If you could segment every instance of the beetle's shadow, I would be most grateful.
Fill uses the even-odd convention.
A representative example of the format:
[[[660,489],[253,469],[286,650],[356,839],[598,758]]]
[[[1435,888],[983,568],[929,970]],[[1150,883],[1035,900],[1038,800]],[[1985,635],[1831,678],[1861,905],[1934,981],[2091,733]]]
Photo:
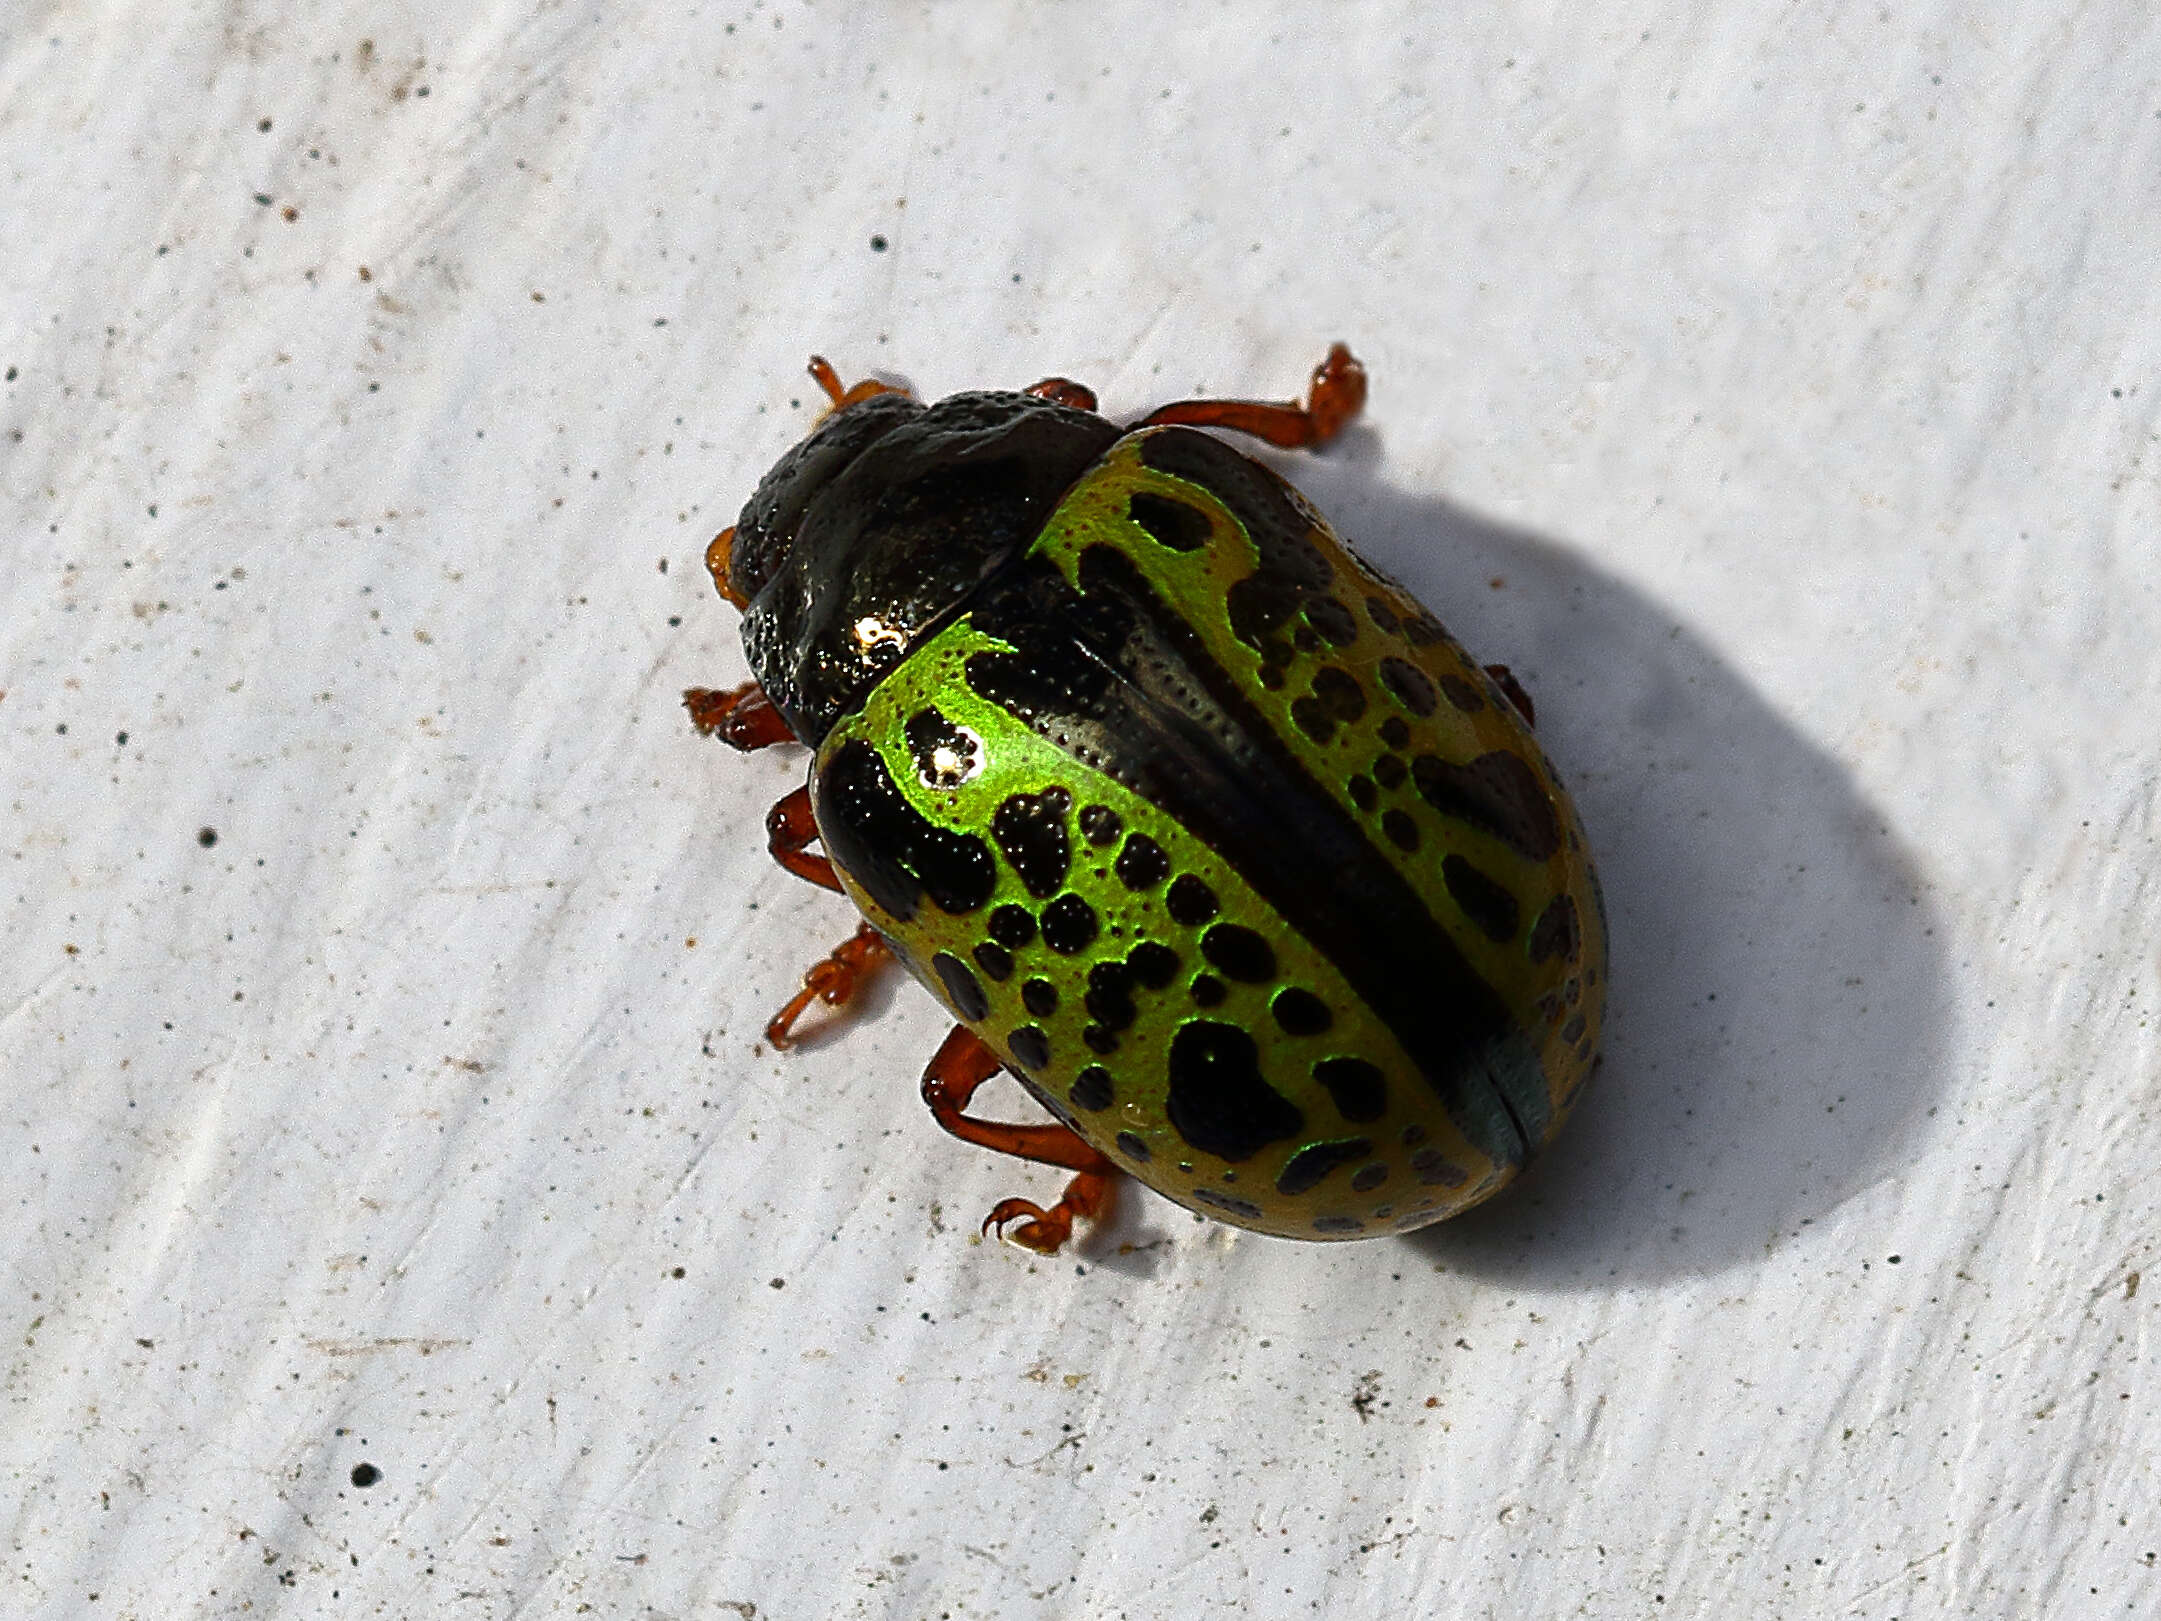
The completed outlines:
[[[1942,1081],[1950,1001],[1947,968],[1931,905],[1886,816],[1864,800],[1843,768],[1779,714],[1674,614],[1572,550],[1379,483],[1371,433],[1353,433],[1342,454],[1282,464],[1353,545],[1429,604],[1479,659],[1509,663],[1538,704],[1540,737],[1581,809],[1599,865],[1611,923],[1612,969],[1605,1060],[1566,1131],[1518,1185],[1486,1207],[1405,1240],[1447,1267],[1565,1286],[1701,1273],[1755,1258],[1907,1161]]]

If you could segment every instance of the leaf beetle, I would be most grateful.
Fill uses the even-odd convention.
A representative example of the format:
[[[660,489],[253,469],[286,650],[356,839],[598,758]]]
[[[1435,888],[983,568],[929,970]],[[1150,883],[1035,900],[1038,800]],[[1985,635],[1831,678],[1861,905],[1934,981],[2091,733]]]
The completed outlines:
[[[797,740],[811,751],[807,782],[771,809],[768,848],[784,868],[851,899],[864,918],[767,1028],[778,1047],[814,1000],[837,1007],[887,958],[896,958],[958,1021],[924,1073],[921,1093],[938,1123],[960,1139],[1071,1173],[1056,1203],[1004,1199],[983,1226],[1047,1255],[1106,1207],[1122,1172],[1199,1214],[1272,1235],[1329,1240],[1408,1230],[1456,1214],[1497,1192],[1558,1129],[1596,1065],[1606,987],[1607,923],[1580,818],[1531,733],[1532,705],[1504,666],[1477,664],[1423,604],[1355,554],[1291,484],[1206,429],[1293,449],[1326,443],[1364,404],[1364,368],[1338,343],[1299,402],[1184,399],[1122,429],[1097,413],[1094,393],[1067,378],[925,402],[875,380],[846,388],[822,358],[810,365],[832,409],[768,474],[705,559],[719,594],[739,609],[752,683],[684,694],[696,728],[746,750]],[[1004,1069],[1053,1117],[1040,1125],[997,1122],[968,1112],[976,1089]]]

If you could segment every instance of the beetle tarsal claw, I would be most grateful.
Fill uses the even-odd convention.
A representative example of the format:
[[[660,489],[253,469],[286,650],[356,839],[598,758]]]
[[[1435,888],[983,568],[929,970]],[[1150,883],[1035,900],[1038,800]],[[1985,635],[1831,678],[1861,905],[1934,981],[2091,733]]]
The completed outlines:
[[[1011,1198],[1001,1202],[985,1217],[980,1232],[1044,1255],[1055,1255],[1070,1235],[1072,1216],[1063,1212],[1050,1211],[1026,1199]],[[1010,1233],[1005,1231],[1006,1224],[1027,1217],[1024,1225]]]

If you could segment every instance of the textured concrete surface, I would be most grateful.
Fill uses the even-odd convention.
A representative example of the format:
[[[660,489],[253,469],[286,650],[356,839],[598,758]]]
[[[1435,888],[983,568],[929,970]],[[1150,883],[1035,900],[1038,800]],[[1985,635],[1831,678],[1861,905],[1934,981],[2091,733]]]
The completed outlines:
[[[0,1467],[10,1616],[1428,1617],[2157,1615],[2157,1252],[2161,507],[2161,30],[2134,0],[2073,10],[1948,5],[1239,5],[267,6],[16,5],[0,23],[0,1085]],[[945,1140],[914,1097],[937,1011],[906,984],[803,1053],[764,1051],[761,1021],[851,918],[765,859],[760,826],[802,759],[734,757],[687,732],[675,694],[744,671],[701,548],[813,414],[806,353],[939,392],[1068,373],[1124,414],[1190,391],[1287,393],[1337,336],[1374,368],[1370,415],[1337,452],[1285,465],[1342,530],[1529,686],[1603,858],[1616,961],[1609,1061],[1564,1145],[1496,1207],[1411,1240],[1316,1248],[1238,1236],[1143,1197],[1057,1264],[972,1238],[991,1202],[1056,1182]]]

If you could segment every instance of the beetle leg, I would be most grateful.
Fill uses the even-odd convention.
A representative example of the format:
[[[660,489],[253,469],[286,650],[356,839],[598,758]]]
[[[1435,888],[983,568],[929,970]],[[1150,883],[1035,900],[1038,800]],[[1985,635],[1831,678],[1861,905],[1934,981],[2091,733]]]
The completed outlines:
[[[768,1024],[765,1031],[766,1039],[774,1048],[784,1050],[800,1039],[792,1034],[794,1024],[815,1000],[835,1009],[845,1004],[860,987],[862,982],[892,957],[891,946],[867,921],[851,936],[805,974],[802,988]]]
[[[1187,400],[1165,405],[1142,420],[1136,427],[1176,424],[1221,428],[1250,435],[1282,448],[1317,446],[1336,436],[1363,405],[1367,390],[1366,370],[1340,341],[1332,346],[1326,359],[1315,369],[1306,402],[1273,403],[1235,400]]]
[[[866,378],[851,386],[843,386],[835,370],[823,356],[812,355],[807,369],[831,402],[830,411],[838,411],[861,400],[887,393],[909,394],[908,389]]]
[[[1506,664],[1488,664],[1482,667],[1522,716],[1527,725],[1535,726],[1535,714],[1533,702]]]
[[[721,690],[694,688],[684,690],[683,701],[695,728],[702,735],[718,735],[722,741],[743,752],[797,740],[795,734],[755,680],[733,689]]]
[[[976,1090],[1003,1067],[1003,1060],[963,1024],[953,1029],[925,1069],[921,1094],[940,1126],[961,1140],[1036,1163],[1060,1166],[1076,1172],[1058,1202],[1047,1210],[1025,1199],[1005,1199],[984,1220],[982,1228],[1041,1254],[1054,1255],[1070,1235],[1074,1219],[1104,1214],[1112,1203],[1118,1166],[1064,1125],[1026,1126],[982,1120],[964,1113]],[[1003,1233],[1004,1224],[1025,1217],[1029,1219],[1010,1235]]]
[[[1084,385],[1062,377],[1051,377],[1044,379],[1024,390],[1027,394],[1045,398],[1059,404],[1086,411],[1096,411],[1098,400],[1093,390]]]
[[[748,607],[748,599],[735,589],[728,579],[736,527],[731,525],[720,532],[708,545],[704,559],[704,564],[720,596],[740,610]]]
[[[795,875],[826,889],[842,893],[842,887],[826,857],[809,853],[807,847],[819,838],[807,786],[795,790],[773,805],[767,817],[768,848],[776,862]]]

